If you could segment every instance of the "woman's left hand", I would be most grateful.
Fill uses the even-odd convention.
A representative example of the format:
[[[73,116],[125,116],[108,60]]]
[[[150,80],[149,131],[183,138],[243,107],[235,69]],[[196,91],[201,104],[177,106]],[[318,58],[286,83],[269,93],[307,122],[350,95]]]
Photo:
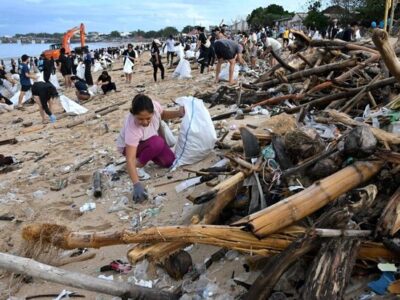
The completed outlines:
[[[180,106],[179,111],[180,112],[180,116],[183,117],[185,114],[185,110],[184,106]]]

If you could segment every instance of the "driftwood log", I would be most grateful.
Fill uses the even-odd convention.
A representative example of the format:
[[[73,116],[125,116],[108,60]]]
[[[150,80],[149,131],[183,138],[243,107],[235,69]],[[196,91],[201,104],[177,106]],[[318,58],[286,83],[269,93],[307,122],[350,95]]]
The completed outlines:
[[[137,232],[128,230],[124,230],[112,232],[74,232],[64,226],[53,224],[33,224],[25,227],[22,233],[24,240],[34,243],[46,243],[55,247],[64,249],[87,248],[97,248],[121,244],[141,244],[156,243],[154,248],[147,252],[152,256],[159,257],[165,254],[156,252],[163,244],[165,249],[176,249],[166,255],[177,252],[176,245],[186,245],[194,243],[211,245],[263,256],[271,256],[285,249],[296,239],[308,232],[313,235],[322,237],[331,236],[361,236],[372,232],[352,231],[329,231],[319,228],[310,230],[297,226],[292,226],[264,238],[260,239],[250,232],[244,231],[243,228],[230,226],[208,225],[173,226],[147,228]],[[385,248],[381,243],[364,242],[358,253],[358,258],[377,262],[379,259],[398,260],[395,254]],[[141,260],[143,256],[133,261]]]
[[[400,82],[400,63],[398,59],[394,50],[390,44],[389,37],[388,33],[386,31],[379,29],[375,29],[373,33],[372,39],[375,45],[379,51],[384,62],[387,67],[394,77]]]
[[[120,282],[110,281],[93,277],[88,275],[69,271],[54,267],[41,263],[35,261],[31,259],[20,257],[4,253],[0,253],[0,268],[14,273],[26,275],[56,283],[69,286],[114,296],[120,297],[123,299],[153,299],[157,300],[178,299],[173,294],[155,289],[151,289]]]

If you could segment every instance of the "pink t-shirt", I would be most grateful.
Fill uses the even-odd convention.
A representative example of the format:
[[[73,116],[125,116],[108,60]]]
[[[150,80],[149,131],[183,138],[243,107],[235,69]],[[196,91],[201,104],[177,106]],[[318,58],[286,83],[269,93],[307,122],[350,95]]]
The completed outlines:
[[[144,141],[155,135],[158,135],[158,131],[160,126],[161,115],[163,111],[163,109],[159,103],[159,102],[153,100],[154,109],[154,113],[148,127],[144,127],[140,125],[136,122],[135,117],[130,113],[126,118],[123,126],[117,139],[117,147],[119,152],[122,153],[126,145],[134,146],[137,147],[140,141]]]

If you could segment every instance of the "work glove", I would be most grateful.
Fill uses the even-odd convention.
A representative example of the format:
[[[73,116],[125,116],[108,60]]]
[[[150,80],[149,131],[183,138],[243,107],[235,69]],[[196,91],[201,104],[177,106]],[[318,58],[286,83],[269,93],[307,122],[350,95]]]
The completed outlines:
[[[49,116],[50,120],[51,123],[55,123],[56,121],[56,116],[52,114],[52,115]]]
[[[135,203],[139,203],[147,199],[148,199],[148,195],[145,189],[141,183],[142,182],[138,182],[133,185],[133,200]]]

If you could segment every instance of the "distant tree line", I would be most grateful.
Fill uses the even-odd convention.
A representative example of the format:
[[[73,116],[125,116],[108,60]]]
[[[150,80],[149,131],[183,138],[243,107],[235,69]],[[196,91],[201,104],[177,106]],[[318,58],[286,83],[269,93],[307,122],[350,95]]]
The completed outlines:
[[[344,24],[350,24],[354,22],[357,22],[367,26],[373,21],[379,21],[383,19],[384,15],[385,0],[329,0],[323,2],[330,6],[338,7],[342,10],[339,17],[338,15],[339,23]],[[268,26],[274,26],[276,22],[281,19],[293,16],[295,14],[285,10],[282,6],[274,4],[264,7],[260,7],[253,10],[247,17],[247,21],[251,28],[256,29]],[[324,15],[322,8],[322,1],[318,0],[308,0],[308,15],[304,21],[304,25],[308,27],[314,27],[318,29],[322,28],[326,28],[329,22],[329,18]],[[395,19],[400,18],[400,4],[395,11]]]

